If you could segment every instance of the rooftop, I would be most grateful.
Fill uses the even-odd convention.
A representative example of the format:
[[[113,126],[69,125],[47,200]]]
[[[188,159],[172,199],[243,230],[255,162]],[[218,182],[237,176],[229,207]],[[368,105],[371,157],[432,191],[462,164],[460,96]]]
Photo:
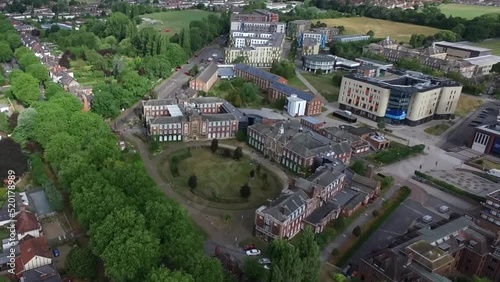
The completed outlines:
[[[369,37],[368,35],[360,34],[354,34],[352,35],[338,35],[334,37],[337,38],[348,38],[363,37]]]
[[[307,101],[312,101],[315,97],[315,95],[295,88],[291,86],[277,82],[273,82],[270,87],[284,93],[288,96],[292,95],[293,94],[297,95],[297,97]]]
[[[445,255],[446,255],[446,253],[437,247],[430,244],[423,240],[421,240],[409,246],[408,248],[414,251],[420,255],[431,261],[434,261]]]
[[[317,54],[319,55],[307,55],[303,56],[303,59],[306,60],[320,62],[335,62],[337,59],[338,58],[332,55],[321,55]]]
[[[43,216],[48,215],[54,213],[54,211],[50,205],[44,190],[40,190],[36,191],[29,192],[29,196],[33,202],[34,205],[37,212],[38,216]]]
[[[234,68],[238,70],[244,71],[268,81],[275,82],[277,82],[285,80],[283,77],[276,75],[262,69],[257,68],[244,64],[236,64]]]
[[[500,200],[500,190],[495,190],[497,191],[492,192],[487,195],[487,197],[493,198],[499,200]]]
[[[465,42],[456,42],[438,41],[440,42],[435,42],[435,45],[448,47],[460,49],[475,51],[480,52],[485,52],[490,51],[492,50],[488,48],[484,48],[471,45],[465,44]]]
[[[327,202],[327,203],[323,205],[310,214],[304,221],[308,222],[312,224],[318,224],[326,217],[333,212],[338,210],[339,206],[333,202]]]
[[[323,122],[318,119],[314,118],[315,117],[306,116],[301,118],[303,119],[301,120],[303,120],[310,123],[315,125],[318,124],[322,124]]]
[[[472,64],[482,67],[482,66],[486,66],[493,65],[499,62],[500,62],[500,56],[490,55],[485,55],[487,56],[482,56],[470,58],[463,59],[469,62]]]
[[[217,64],[213,63],[212,63],[204,69],[197,75],[195,79],[199,80],[206,83],[207,82],[218,72],[218,68]]]

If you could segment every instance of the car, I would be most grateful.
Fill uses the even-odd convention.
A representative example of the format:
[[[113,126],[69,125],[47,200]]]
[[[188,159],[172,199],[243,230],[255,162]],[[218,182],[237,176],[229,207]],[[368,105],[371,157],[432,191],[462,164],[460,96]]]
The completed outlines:
[[[483,115],[479,115],[478,117],[479,119],[483,119],[487,117]]]
[[[245,248],[242,248],[246,251],[254,249],[256,249],[256,246],[254,244],[250,244],[243,247]]]
[[[182,68],[179,66],[178,66],[176,67],[176,71],[178,71]]]
[[[269,270],[270,270],[270,265],[266,264],[264,265],[264,269]]]
[[[482,113],[477,116],[479,117],[485,117],[488,115],[486,114],[482,114]]]
[[[194,54],[194,57],[198,57],[198,54]]]
[[[60,253],[58,249],[56,248],[57,249],[53,249],[53,253],[54,257],[56,257],[60,256]]]
[[[216,57],[219,56],[215,53],[211,55],[214,57]]]
[[[261,258],[258,260],[259,264],[270,264],[271,262],[269,258]]]
[[[191,75],[187,72],[184,72],[185,75],[189,76]]]
[[[444,206],[440,206],[438,209],[439,212],[442,213],[446,213],[450,210],[448,206],[442,205]]]
[[[250,249],[252,250],[247,250],[246,253],[247,256],[257,256],[261,254],[261,251],[257,249]]]

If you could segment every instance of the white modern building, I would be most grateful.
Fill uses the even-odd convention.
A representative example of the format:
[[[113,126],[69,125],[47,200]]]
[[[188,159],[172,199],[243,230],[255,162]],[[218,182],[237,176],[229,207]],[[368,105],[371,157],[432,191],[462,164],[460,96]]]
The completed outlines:
[[[304,100],[297,97],[297,95],[293,94],[288,97],[287,98],[287,111],[289,115],[293,117],[304,116],[307,102]]]
[[[302,57],[303,66],[302,64],[303,71],[304,70],[315,73],[319,72],[324,73],[330,73],[337,70],[353,71],[360,66],[360,63],[335,56],[331,55],[306,55]]]
[[[284,33],[276,33],[272,34],[268,33],[255,33],[233,32],[231,42],[229,47],[225,48],[225,56],[224,54],[225,64],[233,64],[237,58],[243,58],[245,64],[256,67],[271,67],[273,61],[281,61],[284,43]]]
[[[258,32],[285,33],[286,23],[279,22],[275,22],[257,21],[251,22],[231,21],[231,30],[234,31]]]

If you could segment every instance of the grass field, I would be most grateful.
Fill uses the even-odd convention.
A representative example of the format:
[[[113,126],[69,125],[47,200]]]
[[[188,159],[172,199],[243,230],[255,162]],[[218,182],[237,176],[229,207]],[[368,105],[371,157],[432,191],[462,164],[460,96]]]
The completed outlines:
[[[435,136],[439,136],[445,132],[446,130],[450,128],[450,125],[445,123],[443,123],[441,124],[429,127],[423,130],[427,133]]]
[[[308,91],[308,90],[307,86],[303,84],[303,82],[296,76],[289,79],[287,84],[300,90],[303,90]]]
[[[478,43],[471,43],[469,44],[474,45],[485,48],[489,48],[492,49],[492,53],[495,55],[500,55],[500,38],[495,38],[497,39],[488,39]]]
[[[227,205],[244,203],[248,207],[255,207],[265,203],[267,199],[271,199],[279,195],[281,186],[272,174],[267,171],[263,168],[260,169],[260,173],[256,173],[256,164],[251,162],[248,158],[244,157],[238,161],[221,156],[222,148],[218,154],[213,154],[208,148],[192,149],[191,150],[191,156],[181,161],[178,166],[180,175],[172,179],[181,193],[191,192],[197,195],[214,202],[224,203]],[[251,188],[251,194],[247,202],[240,196],[240,187],[247,183]],[[193,192],[189,191],[188,182],[189,176],[196,175],[198,185]],[[253,169],[255,173],[255,177],[251,180],[250,173]]]
[[[323,97],[329,102],[335,102],[338,100],[339,88],[333,84],[332,78],[332,74],[317,75],[312,73],[303,73],[304,78],[317,90],[318,90]]]
[[[479,5],[452,4],[443,4],[438,7],[442,13],[448,16],[460,17],[468,19],[472,19],[479,16],[486,14],[496,13],[500,13],[500,7],[485,6]]]
[[[180,11],[171,11],[141,15],[140,17],[160,21],[160,22],[150,24],[143,20],[143,22],[139,28],[150,27],[161,30],[161,33],[167,35],[173,35],[180,32],[184,28],[188,28],[191,21],[200,20],[213,12],[198,10],[182,10]],[[166,28],[170,29],[170,32],[165,32]]]
[[[469,113],[478,109],[483,103],[483,102],[480,98],[469,95],[462,94],[459,99],[457,107],[455,111],[455,115],[458,116],[465,116]]]
[[[371,30],[375,33],[375,37],[380,38],[389,36],[395,40],[408,42],[412,34],[419,34],[432,35],[440,31],[439,29],[417,25],[394,22],[385,20],[375,19],[364,17],[350,17],[352,18],[347,18],[325,19],[321,21],[326,23],[329,26],[344,26],[346,30],[345,34],[365,34]]]

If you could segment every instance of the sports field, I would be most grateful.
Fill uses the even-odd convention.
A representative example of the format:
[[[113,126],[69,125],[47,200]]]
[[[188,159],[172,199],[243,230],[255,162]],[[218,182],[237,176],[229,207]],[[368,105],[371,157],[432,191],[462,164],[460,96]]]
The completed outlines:
[[[488,39],[478,43],[471,43],[469,44],[479,46],[481,47],[488,48],[492,49],[492,53],[495,55],[500,55],[500,38],[495,38],[497,39]]]
[[[375,19],[364,17],[353,17],[351,18],[347,18],[325,19],[320,21],[324,22],[329,26],[344,26],[346,30],[344,34],[365,34],[371,30],[375,33],[375,37],[380,38],[389,36],[398,41],[408,42],[412,34],[419,34],[432,35],[440,31],[439,29],[417,25],[394,22],[385,20]]]
[[[213,12],[198,10],[182,10],[180,11],[171,11],[156,13],[142,15],[140,16],[143,20],[143,22],[140,26],[140,28],[148,27],[152,27],[159,30],[166,35],[173,35],[180,32],[184,28],[188,28],[191,21],[200,20]],[[171,30],[168,32],[164,31],[167,29]]]
[[[468,19],[472,19],[479,16],[486,14],[496,13],[500,13],[500,7],[487,6],[477,5],[453,4],[443,4],[438,7],[444,15],[448,16],[461,17]]]

